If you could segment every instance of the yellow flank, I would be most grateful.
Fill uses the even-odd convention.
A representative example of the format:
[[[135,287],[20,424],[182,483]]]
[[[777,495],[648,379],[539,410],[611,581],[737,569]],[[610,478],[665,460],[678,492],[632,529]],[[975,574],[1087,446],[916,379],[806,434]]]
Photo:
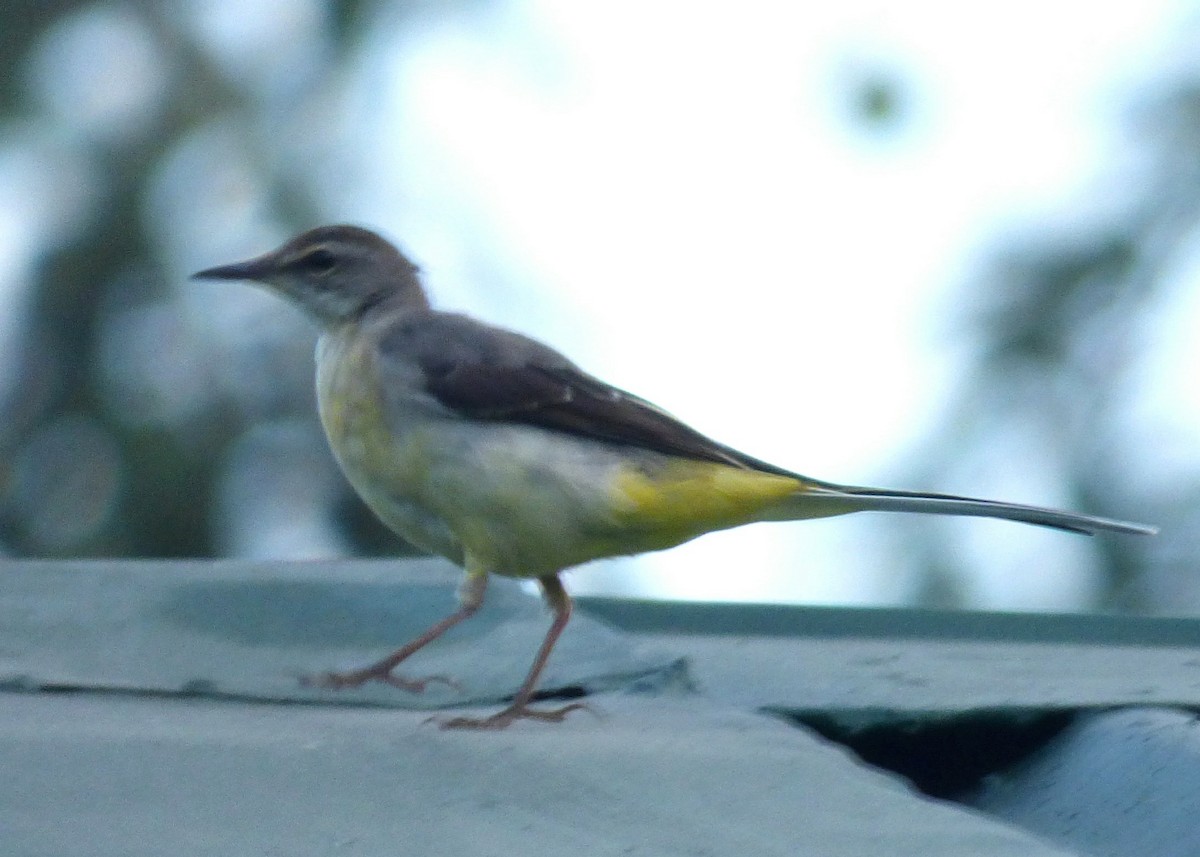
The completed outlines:
[[[612,484],[613,504],[622,525],[628,529],[652,532],[666,543],[677,543],[704,532],[771,518],[781,505],[803,492],[806,483],[796,478],[713,463],[688,460],[672,460],[649,467],[624,467]]]

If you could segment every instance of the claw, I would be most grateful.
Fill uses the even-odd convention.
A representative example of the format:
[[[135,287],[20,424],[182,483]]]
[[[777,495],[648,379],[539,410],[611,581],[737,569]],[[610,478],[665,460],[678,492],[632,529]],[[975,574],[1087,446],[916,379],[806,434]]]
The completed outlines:
[[[506,728],[517,720],[526,719],[548,722],[562,722],[570,712],[578,710],[592,710],[586,703],[572,703],[560,708],[547,710],[530,708],[523,704],[513,704],[497,713],[483,718],[457,717],[445,720],[430,719],[438,723],[440,730],[498,730]]]
[[[453,679],[442,675],[436,675],[415,679],[409,679],[395,675],[388,671],[374,668],[367,668],[361,670],[342,672],[328,672],[311,676],[302,676],[300,682],[303,686],[335,690],[358,687],[370,681],[379,681],[412,693],[423,693],[430,683],[442,683],[456,690],[462,690],[461,685]]]

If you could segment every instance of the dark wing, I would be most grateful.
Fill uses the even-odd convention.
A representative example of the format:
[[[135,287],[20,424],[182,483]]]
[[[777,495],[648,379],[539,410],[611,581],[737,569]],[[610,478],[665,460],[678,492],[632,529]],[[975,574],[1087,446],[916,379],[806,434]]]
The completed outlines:
[[[431,313],[399,323],[381,339],[382,353],[418,363],[426,390],[444,406],[465,417],[478,420],[526,424],[604,442],[790,476],[795,475],[713,441],[652,404],[605,383],[584,372],[555,350],[515,333],[482,325],[466,317],[442,313]]]

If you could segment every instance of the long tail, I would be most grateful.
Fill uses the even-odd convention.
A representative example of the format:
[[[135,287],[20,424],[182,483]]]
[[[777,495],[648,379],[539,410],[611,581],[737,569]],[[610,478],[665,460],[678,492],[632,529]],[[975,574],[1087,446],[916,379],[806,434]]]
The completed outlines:
[[[1158,533],[1158,528],[1153,526],[1038,507],[944,494],[902,491],[818,483],[809,487],[795,499],[820,510],[817,514],[828,515],[871,510],[986,517],[1011,520],[1090,535],[1103,531],[1132,534],[1151,535]]]

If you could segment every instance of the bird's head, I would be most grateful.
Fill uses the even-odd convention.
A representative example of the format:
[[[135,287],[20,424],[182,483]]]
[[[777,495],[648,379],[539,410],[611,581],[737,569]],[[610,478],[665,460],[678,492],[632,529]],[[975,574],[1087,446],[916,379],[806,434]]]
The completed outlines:
[[[355,226],[338,225],[318,227],[294,237],[275,250],[246,261],[210,268],[193,274],[192,279],[248,280],[263,284],[293,301],[324,325],[332,325],[355,320],[372,307],[380,303],[425,308],[428,303],[419,281],[417,267],[390,243],[372,231]]]

